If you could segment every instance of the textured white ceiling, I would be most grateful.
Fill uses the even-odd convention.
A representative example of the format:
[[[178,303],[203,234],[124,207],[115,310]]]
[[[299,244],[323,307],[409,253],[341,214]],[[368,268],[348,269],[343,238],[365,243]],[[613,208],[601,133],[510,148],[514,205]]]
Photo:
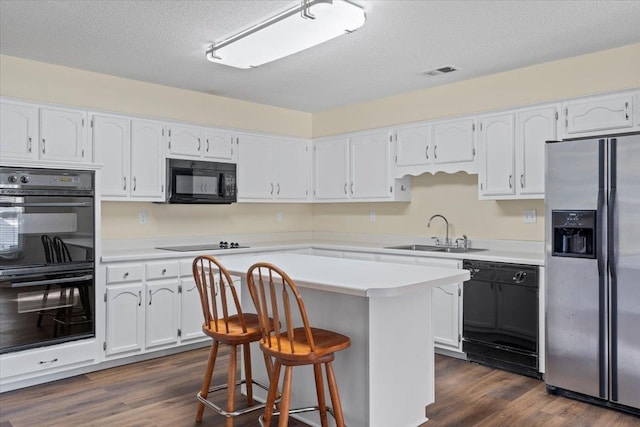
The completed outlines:
[[[431,1],[353,0],[366,9],[367,23],[355,33],[337,38],[316,47],[254,69],[241,70],[207,62],[204,51],[211,43],[298,2],[269,0],[199,1],[101,0],[65,1],[0,0],[0,53],[133,79],[308,112],[314,112],[563,58],[640,42],[640,1],[523,1]],[[452,64],[462,71],[436,77],[423,77],[418,72]]]

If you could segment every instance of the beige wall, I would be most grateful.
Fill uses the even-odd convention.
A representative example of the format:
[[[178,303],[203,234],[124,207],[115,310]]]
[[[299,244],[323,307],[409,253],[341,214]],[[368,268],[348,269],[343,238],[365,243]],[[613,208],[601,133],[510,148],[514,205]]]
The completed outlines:
[[[629,46],[512,71],[313,114],[277,108],[109,76],[1,55],[0,60],[0,95],[166,119],[303,137],[320,136],[410,122],[473,113],[636,87],[640,87],[640,44]],[[110,239],[299,231],[322,231],[397,234],[412,236],[444,235],[444,227],[439,223],[429,230],[426,226],[427,219],[436,212],[447,216],[451,224],[451,234],[457,236],[465,233],[471,238],[543,240],[543,201],[479,201],[477,197],[477,175],[453,174],[424,175],[412,178],[413,196],[411,203],[284,204],[238,204],[227,206],[160,205],[147,203],[102,202],[102,237]],[[522,209],[536,209],[538,216],[537,224],[522,224]],[[139,211],[147,211],[148,223],[144,225],[138,223]],[[369,221],[370,211],[376,212],[376,222]],[[283,212],[283,221],[277,221],[276,213]]]
[[[313,119],[313,136],[317,137],[417,121],[469,114],[558,100],[587,95],[640,87],[640,43],[619,48],[534,66],[349,106],[314,114]],[[319,231],[401,234],[416,236],[444,236],[444,227],[428,229],[425,224],[430,216],[437,213],[445,215],[452,225],[452,234],[459,236],[464,233],[473,238],[544,240],[544,202],[540,200],[506,201],[479,201],[477,195],[477,175],[456,174],[450,175],[439,173],[434,176],[427,174],[412,178],[412,203],[384,204],[348,204],[314,205],[313,229]],[[522,223],[523,209],[536,209],[539,222],[533,224]],[[376,211],[376,222],[369,222],[369,211]]]

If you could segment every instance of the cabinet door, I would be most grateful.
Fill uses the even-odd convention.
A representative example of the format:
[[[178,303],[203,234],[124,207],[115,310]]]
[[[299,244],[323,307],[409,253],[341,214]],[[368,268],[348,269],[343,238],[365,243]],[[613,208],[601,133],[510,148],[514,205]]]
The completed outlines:
[[[130,191],[131,197],[152,201],[164,201],[164,178],[165,174],[164,151],[164,125],[160,122],[141,120],[133,120],[131,124],[131,186]]]
[[[205,337],[205,335],[202,331],[202,327],[204,320],[200,298],[195,281],[192,277],[186,276],[180,279],[181,293],[180,327],[181,331],[181,342],[194,339]]]
[[[205,143],[203,153],[205,158],[217,159],[221,160],[232,161],[234,160],[234,146],[235,134],[232,132],[215,129],[205,129]]]
[[[286,140],[282,141],[277,141],[274,145],[274,173],[275,199],[302,200],[306,200],[309,190],[309,181],[310,175],[309,168],[310,164],[309,155],[309,143],[302,141],[293,141]]]
[[[72,162],[90,162],[92,158],[92,154],[88,148],[86,142],[86,132],[85,128],[86,116],[86,112],[78,110],[59,109],[51,108],[40,108],[40,158],[44,160],[48,160]]]
[[[431,142],[432,136],[432,130],[430,125],[422,125],[398,129],[396,132],[396,164],[399,166],[408,166],[429,164],[433,162],[433,146]]]
[[[171,124],[168,131],[169,143],[168,141],[169,155],[181,155],[197,157],[201,157],[203,146],[203,129],[198,127]]]
[[[238,194],[238,199],[272,199],[275,193],[275,185],[273,179],[273,171],[274,141],[272,138],[250,135],[240,135],[238,147],[238,166],[237,170]]]
[[[475,119],[471,118],[457,120],[438,123],[433,124],[433,162],[437,164],[474,161],[475,152]]]
[[[389,198],[392,190],[390,182],[390,146],[391,144],[389,132],[380,132],[376,133],[351,137],[349,142],[350,146],[349,165],[350,163],[350,180],[349,189],[351,198]]]
[[[107,356],[121,353],[134,352],[142,351],[144,340],[144,306],[143,284],[142,281],[123,285],[107,285],[107,299],[106,354]]]
[[[480,121],[481,149],[481,159],[479,171],[480,191],[482,196],[511,195],[515,194],[514,181],[514,148],[515,144],[514,119],[514,114],[505,114],[505,115],[486,117]]]
[[[437,287],[432,289],[432,302],[434,343],[437,347],[461,352],[462,301],[461,283]],[[416,264],[434,267],[461,269],[461,261],[431,259],[427,258],[416,258]]]
[[[545,173],[545,160],[544,151],[545,141],[556,139],[557,119],[557,108],[553,106],[524,111],[517,113],[516,144],[515,156],[516,160],[518,194],[523,195],[544,197]]]
[[[179,305],[180,301],[178,293],[178,283],[177,279],[168,279],[166,280],[156,280],[147,282],[146,289],[146,295],[145,344],[146,348],[151,348],[157,346],[176,344],[178,339],[178,325]]]
[[[589,133],[593,134],[601,131],[624,130],[633,126],[633,95],[629,93],[624,94],[610,95],[566,102],[562,104],[564,116],[564,132],[568,135],[572,135],[584,133]]]
[[[336,139],[319,141],[314,143],[313,157],[314,165],[314,197],[317,199],[348,199],[348,141],[345,137]]]
[[[38,149],[37,126],[37,108],[34,106],[18,104],[3,101],[0,104],[0,154],[3,159],[9,158],[20,159],[37,159]]]
[[[130,175],[130,142],[131,132],[129,119],[104,115],[93,115],[91,120],[95,162],[103,165],[102,170],[102,196],[124,197],[128,196],[128,189],[131,182]]]

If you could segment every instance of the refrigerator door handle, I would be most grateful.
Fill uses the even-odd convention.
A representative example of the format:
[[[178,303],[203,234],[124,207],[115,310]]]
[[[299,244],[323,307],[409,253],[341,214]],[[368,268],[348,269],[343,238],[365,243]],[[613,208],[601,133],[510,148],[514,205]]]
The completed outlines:
[[[610,279],[610,340],[611,392],[611,401],[618,401],[618,346],[617,337],[618,333],[617,286],[617,268],[616,252],[615,215],[617,183],[617,138],[611,138],[609,144],[610,169],[609,176],[609,194],[607,218],[607,227],[608,267]]]
[[[605,220],[605,176],[606,142],[605,138],[598,141],[599,164],[598,177],[599,185],[597,205],[596,245],[596,252],[598,272],[599,279],[598,280],[599,309],[598,322],[599,327],[598,348],[599,392],[600,398],[606,398],[607,392],[607,384],[605,380],[607,372],[607,362],[606,358],[607,350],[606,330],[607,326],[607,313],[605,309],[606,299],[605,245],[604,236],[604,230],[606,226]]]

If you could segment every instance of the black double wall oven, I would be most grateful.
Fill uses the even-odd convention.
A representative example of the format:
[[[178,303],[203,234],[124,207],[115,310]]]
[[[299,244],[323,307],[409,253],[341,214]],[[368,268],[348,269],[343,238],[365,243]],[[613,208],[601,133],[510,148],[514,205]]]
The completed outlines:
[[[95,298],[94,276],[95,272],[94,249],[95,238],[94,171],[0,167],[0,354],[95,336],[94,316]]]

